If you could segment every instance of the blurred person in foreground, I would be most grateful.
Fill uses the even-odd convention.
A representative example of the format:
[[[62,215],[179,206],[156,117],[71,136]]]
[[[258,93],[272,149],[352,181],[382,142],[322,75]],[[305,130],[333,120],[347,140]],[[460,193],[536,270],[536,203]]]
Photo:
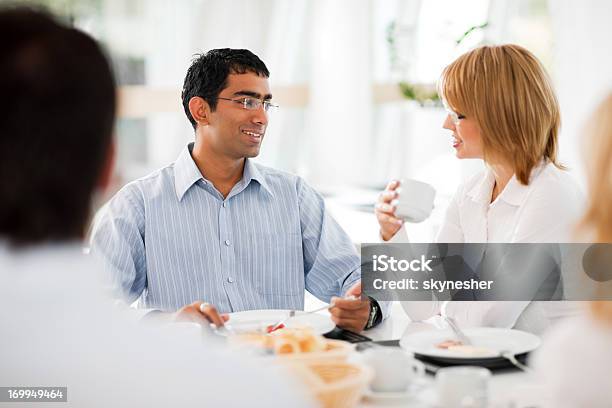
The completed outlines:
[[[612,403],[612,388],[609,383],[612,372],[612,301],[592,301],[589,307],[590,313],[578,319],[572,319],[551,331],[544,339],[542,347],[534,357],[534,366],[546,388],[544,395],[547,399],[547,407],[571,408],[569,407],[609,407]],[[609,94],[594,113],[588,123],[586,145],[586,165],[588,181],[588,203],[581,227],[595,242],[612,244],[612,94]],[[609,296],[610,280],[599,285],[607,285],[608,291],[599,294]],[[608,279],[612,278],[612,273],[608,272]],[[612,268],[608,259],[607,268]]]
[[[361,295],[360,259],[350,238],[328,212],[323,198],[300,177],[255,163],[268,127],[270,111],[277,107],[272,101],[268,70],[264,62],[250,51],[241,49],[215,49],[195,57],[187,72],[182,91],[183,109],[194,130],[195,141],[184,148],[175,162],[127,185],[119,191],[101,211],[92,233],[92,253],[103,260],[121,295],[129,304],[137,300],[140,308],[153,310],[158,317],[181,315],[206,324],[199,311],[205,310],[210,321],[219,327],[227,317],[226,313],[257,309],[281,309],[304,310],[305,289],[324,302],[333,302],[332,319],[340,327],[358,332],[379,324],[383,317],[381,306],[375,300]]]
[[[0,110],[0,267],[0,387],[67,387],[67,405],[76,407],[265,406],[308,406],[309,400],[275,369],[232,355],[213,342],[203,345],[200,337],[185,331],[136,326],[125,311],[114,309],[101,284],[93,259],[82,254],[82,244],[94,192],[107,186],[111,175],[114,150],[112,136],[115,117],[115,84],[108,62],[96,42],[86,34],[57,22],[44,12],[22,7],[0,8]]]
[[[449,205],[435,241],[441,243],[570,243],[572,227],[580,215],[583,195],[574,179],[558,160],[558,135],[560,123],[560,110],[553,86],[544,68],[535,56],[523,47],[509,44],[496,46],[482,46],[463,54],[444,69],[438,90],[448,113],[442,127],[452,132],[452,145],[459,159],[483,159],[486,169],[459,186]],[[517,328],[536,333],[545,331],[554,321],[575,313],[575,306],[568,302],[531,302],[527,301],[497,302],[449,302],[445,311],[464,326],[485,326]],[[382,240],[394,243],[408,242],[408,227],[396,215],[395,200],[399,195],[399,183],[393,180],[381,195],[375,210],[380,227]],[[439,314],[443,302],[403,302],[404,309],[413,320],[423,320]]]

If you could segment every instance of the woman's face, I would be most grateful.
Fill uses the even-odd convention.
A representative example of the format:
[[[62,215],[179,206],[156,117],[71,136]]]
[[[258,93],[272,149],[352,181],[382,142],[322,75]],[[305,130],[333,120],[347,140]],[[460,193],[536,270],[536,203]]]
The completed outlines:
[[[459,112],[454,112],[448,109],[449,111],[443,124],[443,128],[447,129],[452,131],[453,141],[453,147],[456,151],[456,155],[459,159],[478,158],[482,159],[484,156],[482,139],[480,134],[480,130],[476,122],[473,118],[465,117]]]

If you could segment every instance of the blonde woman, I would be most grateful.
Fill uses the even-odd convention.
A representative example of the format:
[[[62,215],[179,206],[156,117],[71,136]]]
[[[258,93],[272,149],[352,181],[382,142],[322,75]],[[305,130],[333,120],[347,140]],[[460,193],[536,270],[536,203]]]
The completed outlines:
[[[559,106],[550,80],[541,64],[531,52],[517,45],[482,46],[463,55],[444,69],[438,90],[448,111],[443,127],[452,133],[452,145],[459,159],[483,159],[487,169],[459,187],[450,203],[435,241],[447,243],[485,243],[490,242],[513,243],[564,242],[570,240],[572,223],[579,217],[582,197],[577,185],[558,160],[558,134],[560,123]],[[565,305],[556,304],[542,305],[526,302],[451,302],[445,310],[466,326],[520,327],[533,332],[542,332],[552,320],[566,314]],[[395,214],[394,200],[398,197],[399,182],[392,181],[381,195],[375,209],[383,241],[407,242],[409,229]],[[439,313],[441,305],[435,302],[404,302],[404,309],[413,320],[422,320]]]
[[[551,331],[545,340],[542,348],[534,359],[535,367],[541,375],[547,390],[546,395],[549,399],[547,406],[554,407],[609,407],[612,401],[612,389],[610,385],[610,372],[612,364],[612,301],[597,301],[590,304],[590,313],[587,317],[570,321]],[[586,231],[593,232],[595,242],[612,243],[612,96],[611,93],[599,107],[589,122],[587,145],[587,168],[589,200],[582,225]]]

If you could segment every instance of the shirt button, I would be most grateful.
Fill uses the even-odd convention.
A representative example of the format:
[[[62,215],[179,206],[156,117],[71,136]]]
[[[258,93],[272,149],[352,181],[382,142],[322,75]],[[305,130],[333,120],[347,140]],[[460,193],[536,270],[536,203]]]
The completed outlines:
[[[226,246],[230,246],[231,242],[230,244],[230,240],[225,240],[224,242]]]
[[[226,202],[223,202],[222,205],[225,209],[227,205]]]
[[[230,277],[228,277],[227,280],[227,282],[232,283],[234,282],[234,278]]]

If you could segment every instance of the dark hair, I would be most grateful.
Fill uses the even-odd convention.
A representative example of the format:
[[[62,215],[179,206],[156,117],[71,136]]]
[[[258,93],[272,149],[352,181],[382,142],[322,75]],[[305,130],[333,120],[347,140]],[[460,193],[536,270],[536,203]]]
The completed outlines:
[[[52,16],[41,10],[23,7],[0,8],[0,113],[0,236],[15,245],[28,245],[51,241],[67,241],[82,237],[89,217],[91,197],[109,153],[115,114],[115,84],[109,63],[97,43],[86,34],[57,22]]]
[[[221,91],[227,87],[227,79],[229,74],[243,74],[249,72],[265,77],[270,77],[269,71],[263,61],[250,51],[245,49],[233,49],[226,48],[211,50],[204,54],[196,55],[186,74],[182,91],[182,101],[185,113],[195,130],[197,125],[189,110],[189,102],[192,97],[201,97],[207,102],[212,110],[216,110],[217,98]]]

